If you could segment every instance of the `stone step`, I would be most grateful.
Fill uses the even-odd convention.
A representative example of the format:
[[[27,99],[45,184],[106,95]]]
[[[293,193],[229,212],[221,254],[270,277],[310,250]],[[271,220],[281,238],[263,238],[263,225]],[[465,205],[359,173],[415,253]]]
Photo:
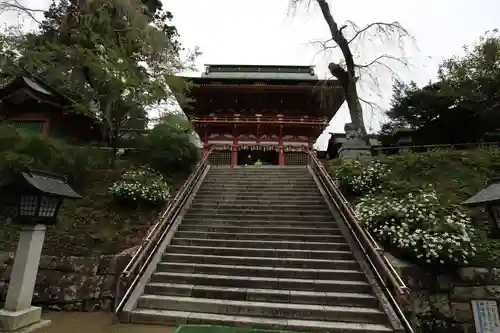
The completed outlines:
[[[264,208],[270,210],[292,211],[297,210],[306,210],[317,211],[321,210],[329,212],[328,207],[324,202],[318,202],[306,204],[302,204],[298,201],[297,204],[292,204],[286,201],[281,202],[283,203],[263,202],[251,202],[242,200],[238,202],[225,202],[209,201],[201,202],[197,201],[192,204],[190,208],[193,209],[203,209],[207,208],[212,209],[260,209]]]
[[[353,255],[351,251],[318,250],[307,250],[285,249],[272,249],[250,248],[239,247],[205,246],[172,245],[167,248],[167,252],[178,253],[198,254],[215,255],[242,256],[259,257],[301,258],[326,259],[332,258],[339,259],[352,259]]]
[[[316,195],[317,197],[321,197],[320,191],[316,188],[310,187],[298,190],[293,189],[270,188],[262,190],[259,186],[259,188],[247,189],[235,187],[234,188],[214,189],[206,189],[202,186],[197,193],[200,194],[209,194],[214,195],[214,191],[218,194],[227,196],[230,195],[240,195],[262,197],[273,196],[300,197],[312,195]]]
[[[212,177],[208,176],[204,179],[203,184],[215,185],[226,184],[233,184],[235,187],[248,184],[249,185],[266,183],[267,184],[278,187],[283,186],[288,186],[294,184],[300,185],[304,184],[308,184],[312,186],[316,186],[314,180],[311,175],[307,175],[303,177],[283,177],[272,175],[265,175],[263,176],[237,176],[221,177],[223,176]]]
[[[206,264],[239,265],[270,267],[301,268],[319,269],[332,268],[346,270],[359,270],[359,265],[357,261],[353,259],[342,260],[329,258],[330,259],[315,259],[293,258],[269,257],[264,257],[260,256],[254,257],[232,256],[193,254],[166,252],[161,259],[165,262],[193,263]]]
[[[268,169],[249,167],[251,168],[244,168],[222,169],[212,169],[209,171],[209,175],[221,175],[225,176],[232,175],[284,175],[282,176],[289,175],[310,175],[309,170],[305,167],[294,169]]]
[[[157,268],[157,272],[173,272],[203,274],[215,274],[245,276],[270,277],[285,278],[314,279],[343,280],[350,280],[365,281],[363,272],[356,270],[324,269],[287,268],[285,267],[268,267],[241,265],[196,264],[192,263],[160,262]]]
[[[208,190],[219,191],[272,191],[277,190],[284,191],[288,191],[292,190],[302,192],[306,192],[314,190],[317,191],[317,187],[314,183],[302,184],[296,184],[292,183],[285,185],[278,185],[270,184],[264,181],[260,181],[258,182],[252,182],[252,184],[211,184],[203,183],[199,189],[204,191]]]
[[[293,228],[297,227],[302,228],[336,228],[337,226],[335,222],[320,222],[288,221],[272,221],[242,220],[238,220],[235,219],[231,220],[210,220],[208,224],[213,225],[224,226],[247,227],[265,227],[270,225],[284,227]],[[198,219],[190,217],[186,217],[183,221],[184,224],[192,226],[192,229],[196,229],[196,226],[200,224],[207,224],[206,221],[201,221]],[[233,218],[237,218],[237,216],[233,216]]]
[[[145,294],[162,295],[172,295],[189,297],[210,298],[229,300],[263,301],[270,302],[279,302],[301,304],[341,305],[345,306],[376,307],[379,305],[377,298],[370,294],[354,293],[326,292],[305,291],[291,290],[257,289],[251,288],[240,288],[220,286],[211,286],[184,284],[165,283],[148,283],[145,287]]]
[[[270,202],[281,202],[285,201],[292,203],[302,203],[306,204],[312,201],[315,202],[325,202],[324,197],[319,194],[311,194],[306,197],[269,194],[264,192],[258,195],[248,194],[240,193],[242,194],[231,194],[219,193],[215,192],[210,194],[208,193],[197,193],[194,202],[206,201],[225,202],[257,201]]]
[[[376,308],[353,307],[341,306],[329,306],[313,304],[302,304],[250,301],[244,301],[234,300],[230,302],[226,300],[175,296],[157,295],[144,295],[139,298],[138,307],[143,308],[180,311],[187,311],[231,315],[241,315],[241,314],[253,316],[279,318],[294,318],[298,317],[308,320],[337,320],[341,317],[343,321],[362,323],[383,324],[387,321],[383,312]]]
[[[232,199],[228,200],[221,200],[213,197],[205,196],[206,197],[197,196],[195,201],[193,202],[193,206],[198,205],[206,205],[210,204],[225,205],[233,205],[237,206],[246,205],[252,206],[256,205],[273,206],[281,206],[286,205],[300,207],[306,207],[323,206],[325,205],[325,201],[323,197],[304,198],[286,198],[278,197],[271,199],[263,199],[257,198],[245,200]]]
[[[209,172],[205,179],[210,180],[224,180],[222,181],[247,180],[249,179],[254,180],[271,179],[274,181],[278,181],[282,182],[298,180],[310,180],[313,178],[309,172],[305,172],[301,171],[303,172],[286,174],[280,173],[226,173],[224,174],[220,173],[214,174]]]
[[[310,173],[305,173],[284,174],[280,173],[245,173],[247,174],[241,173],[215,174],[208,174],[205,179],[210,181],[214,180],[221,181],[261,181],[266,179],[275,181],[276,182],[283,182],[299,180],[304,181],[313,179]]]
[[[221,215],[225,215],[229,214],[233,216],[238,216],[243,217],[249,215],[263,215],[268,216],[279,215],[294,216],[299,219],[303,216],[327,216],[331,217],[332,213],[328,210],[328,206],[324,205],[323,207],[314,209],[309,208],[299,209],[285,209],[281,207],[274,208],[265,206],[255,207],[223,207],[225,208],[217,207],[205,207],[201,208],[191,207],[188,213],[190,215],[200,214],[210,216]]]
[[[325,242],[334,243],[338,242],[340,243],[346,241],[342,235],[309,234],[279,234],[275,233],[271,234],[267,233],[237,233],[239,232],[231,233],[206,232],[190,231],[178,231],[175,235],[177,237],[186,238],[209,239],[217,239],[221,238],[233,240],[263,240],[284,241]]]
[[[290,171],[297,170],[307,170],[307,165],[270,165],[252,166],[236,165],[238,166],[220,165],[211,165],[210,168],[211,171],[232,170],[236,171],[241,170],[247,171],[248,170],[252,171],[253,170],[268,170],[272,171],[273,170],[283,171],[292,170]]]
[[[271,234],[275,233],[280,234],[295,234],[314,235],[318,234],[331,235],[342,235],[340,229],[332,227],[335,225],[333,222],[331,228],[312,228],[292,227],[294,228],[278,226],[271,224],[268,226],[263,227],[239,226],[215,225],[209,224],[208,222],[205,224],[195,224],[195,225],[183,223],[178,227],[178,231],[191,231],[204,232],[227,233],[264,233]]]
[[[246,214],[234,213],[224,214],[215,212],[209,213],[198,212],[189,210],[184,217],[190,220],[202,221],[221,220],[232,220],[236,218],[241,221],[269,221],[270,223],[276,221],[298,221],[333,222],[334,220],[333,216],[329,214],[313,214],[309,211],[307,215],[284,213],[278,214],[271,214],[270,211],[260,211],[253,214]]]
[[[310,279],[285,278],[265,277],[252,277],[228,275],[204,274],[194,274],[174,272],[154,272],[151,277],[151,282],[160,283],[177,283],[198,285],[219,286],[247,288],[274,289],[297,290],[323,292],[344,292],[367,293],[373,292],[371,287],[367,282],[361,281],[330,280]]]
[[[237,178],[221,179],[216,177],[212,178],[206,177],[203,182],[203,185],[222,185],[238,187],[239,186],[251,185],[255,185],[255,183],[262,183],[262,181],[257,181],[257,179]],[[268,186],[278,186],[301,185],[305,185],[316,186],[316,184],[311,176],[302,178],[296,178],[291,179],[289,178],[285,179],[277,178],[269,179],[264,183]]]
[[[315,242],[286,241],[264,240],[233,240],[221,239],[187,238],[175,237],[172,241],[172,245],[206,246],[242,247],[257,248],[284,249],[294,249],[317,250],[334,250],[349,251],[350,249],[349,245],[346,241],[339,243]]]
[[[294,170],[290,169],[289,170],[277,169],[274,170],[270,169],[243,168],[237,169],[223,169],[217,170],[213,169],[209,171],[209,175],[218,175],[222,176],[237,175],[279,175],[283,176],[290,175],[288,176],[295,175],[310,175],[309,170],[305,167],[303,168],[299,168]]]
[[[184,324],[207,324],[270,329],[269,328],[303,332],[319,332],[342,333],[389,333],[394,331],[385,325],[352,323],[337,321],[318,321],[294,319],[263,318],[248,316],[233,316],[198,312],[184,311],[172,311],[152,309],[134,309],[131,314],[131,322],[141,324],[153,324],[174,326]]]

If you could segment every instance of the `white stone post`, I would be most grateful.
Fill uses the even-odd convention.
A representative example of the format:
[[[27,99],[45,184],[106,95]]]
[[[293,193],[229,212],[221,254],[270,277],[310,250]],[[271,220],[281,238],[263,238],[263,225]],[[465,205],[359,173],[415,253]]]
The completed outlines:
[[[31,306],[32,299],[45,235],[46,226],[41,224],[30,226],[23,226],[21,230],[11,275],[6,299],[4,309],[0,311],[0,332],[32,332],[36,329],[47,326],[51,323],[47,320],[41,320],[41,308]]]

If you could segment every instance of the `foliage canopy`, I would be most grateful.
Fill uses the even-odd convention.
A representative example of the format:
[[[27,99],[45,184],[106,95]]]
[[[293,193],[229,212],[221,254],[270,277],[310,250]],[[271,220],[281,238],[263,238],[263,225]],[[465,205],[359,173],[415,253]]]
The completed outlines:
[[[406,84],[400,81],[396,81],[393,88],[393,96],[391,106],[387,113],[390,122],[384,125],[381,132],[383,143],[394,144],[397,138],[394,133],[401,129],[411,130],[413,142],[418,145],[429,144],[448,144],[467,143],[485,141],[498,141],[496,133],[500,127],[500,119],[497,115],[500,105],[500,34],[495,30],[485,34],[471,47],[464,47],[465,55],[461,57],[454,57],[446,60],[441,64],[438,74],[438,81],[427,85],[423,87],[419,87],[413,82]]]

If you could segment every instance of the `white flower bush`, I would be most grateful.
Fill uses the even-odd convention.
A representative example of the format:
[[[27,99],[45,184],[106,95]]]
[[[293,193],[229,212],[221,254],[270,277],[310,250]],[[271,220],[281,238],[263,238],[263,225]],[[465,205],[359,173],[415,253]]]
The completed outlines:
[[[341,165],[335,168],[335,178],[340,182],[342,189],[356,195],[360,195],[369,194],[380,190],[383,178],[388,175],[391,171],[387,166],[376,160],[372,160],[364,164],[357,160],[349,158],[345,158],[341,160]]]
[[[114,199],[119,202],[134,203],[146,203],[154,205],[158,205],[167,201],[170,197],[170,187],[162,175],[152,169],[146,168],[141,168],[137,169],[131,170],[123,174],[120,180],[114,183],[109,190]]]
[[[369,195],[362,198],[355,208],[361,223],[392,252],[398,253],[416,260],[424,264],[439,265],[467,265],[469,260],[475,253],[476,249],[471,243],[471,237],[473,230],[470,218],[463,212],[457,208],[443,208],[434,189],[430,188],[402,198]]]

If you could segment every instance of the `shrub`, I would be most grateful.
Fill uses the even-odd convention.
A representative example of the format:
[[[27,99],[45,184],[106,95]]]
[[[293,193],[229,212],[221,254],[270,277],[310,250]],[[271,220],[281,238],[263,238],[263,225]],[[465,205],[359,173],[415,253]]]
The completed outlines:
[[[110,193],[115,201],[128,205],[132,204],[135,206],[143,204],[156,206],[165,203],[170,197],[170,187],[161,174],[152,169],[146,168],[139,168],[137,169],[129,170],[122,175],[121,179],[113,184],[110,189]]]
[[[142,138],[137,142],[138,150],[131,154],[131,158],[137,163],[149,166],[165,175],[169,175],[181,172],[185,172],[189,173],[200,158],[200,150],[193,142],[191,130],[175,124],[166,123],[158,125],[146,136]]]
[[[345,158],[341,160],[341,164],[334,168],[335,178],[340,181],[340,184],[343,191],[348,192],[347,194],[362,195],[374,192],[381,189],[381,185],[383,180],[391,171],[383,164],[376,160],[371,160],[364,164],[357,160],[349,158]]]
[[[74,181],[82,179],[89,170],[107,165],[107,157],[105,152],[88,147],[77,147],[67,144],[63,141],[38,134],[22,130],[17,130],[9,125],[0,125],[0,186],[11,183],[19,173],[27,167],[36,168],[66,175],[70,181]]]
[[[469,259],[475,254],[475,247],[471,242],[471,236],[474,231],[469,217],[457,207],[441,205],[434,188],[427,188],[415,194],[410,193],[401,198],[369,195],[360,199],[356,207],[360,222],[392,252],[403,256],[407,259],[419,262],[428,265],[450,265],[455,266],[468,264]]]

